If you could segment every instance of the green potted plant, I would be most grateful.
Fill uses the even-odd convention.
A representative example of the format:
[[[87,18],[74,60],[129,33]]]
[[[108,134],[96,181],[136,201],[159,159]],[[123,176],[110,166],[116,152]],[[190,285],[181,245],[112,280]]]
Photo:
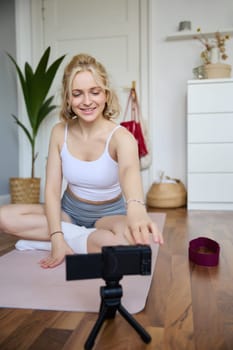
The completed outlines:
[[[27,114],[30,127],[28,127],[21,122],[17,116],[12,115],[15,121],[24,132],[31,146],[31,177],[27,178],[10,178],[11,200],[12,203],[38,203],[40,194],[40,178],[35,178],[35,162],[38,154],[35,149],[35,145],[39,129],[43,121],[56,106],[52,104],[53,96],[47,97],[48,93],[58,69],[65,56],[64,55],[57,59],[47,68],[50,54],[50,47],[48,47],[43,54],[34,72],[32,68],[27,61],[24,67],[24,73],[23,73],[13,57],[9,53],[8,55],[16,69],[22,91]]]

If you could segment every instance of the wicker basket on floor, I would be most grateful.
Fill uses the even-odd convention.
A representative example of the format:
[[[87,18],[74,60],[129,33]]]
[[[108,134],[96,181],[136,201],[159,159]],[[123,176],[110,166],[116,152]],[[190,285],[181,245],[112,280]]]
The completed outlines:
[[[18,204],[38,204],[40,201],[40,178],[12,178],[11,177],[10,182],[11,203]]]
[[[176,180],[176,183],[153,183],[149,190],[147,194],[147,204],[149,207],[162,208],[175,208],[184,206],[186,204],[187,192],[184,185],[180,180]]]

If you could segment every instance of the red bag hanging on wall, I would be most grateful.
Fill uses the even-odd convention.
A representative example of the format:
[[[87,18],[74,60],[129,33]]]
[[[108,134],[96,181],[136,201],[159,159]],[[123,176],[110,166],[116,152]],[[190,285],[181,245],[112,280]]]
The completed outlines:
[[[138,148],[139,158],[146,156],[148,153],[148,151],[143,133],[143,131],[140,119],[140,111],[136,92],[135,88],[135,84],[133,82],[130,92],[127,103],[126,109],[124,115],[123,121],[120,124],[129,130],[134,136],[138,143]],[[131,119],[132,120],[125,120],[127,119],[127,115],[130,111]],[[131,104],[131,109],[129,112],[129,108]]]

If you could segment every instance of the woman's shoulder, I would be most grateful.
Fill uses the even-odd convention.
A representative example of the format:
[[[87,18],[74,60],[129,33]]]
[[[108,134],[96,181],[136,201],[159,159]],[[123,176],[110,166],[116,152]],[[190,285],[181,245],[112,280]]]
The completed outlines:
[[[63,143],[65,135],[65,133],[66,123],[61,121],[62,122],[58,122],[52,127],[51,134],[51,140],[54,140],[52,141],[59,144]]]
[[[57,135],[64,134],[66,127],[66,123],[61,121],[62,122],[57,122],[52,128],[52,135]]]
[[[135,139],[131,132],[129,132],[129,130],[125,127],[119,124],[120,125],[116,125],[116,130],[114,134],[119,138],[123,138],[130,141],[134,141]]]
[[[112,136],[113,143],[114,143],[119,146],[125,148],[129,147],[130,145],[135,148],[137,143],[135,137],[133,136],[131,132],[130,132],[123,126],[120,125],[120,124],[115,126],[115,130]]]

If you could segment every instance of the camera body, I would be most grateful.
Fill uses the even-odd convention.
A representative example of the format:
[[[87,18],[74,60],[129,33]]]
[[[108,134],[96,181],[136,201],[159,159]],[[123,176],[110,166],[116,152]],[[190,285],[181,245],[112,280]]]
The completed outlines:
[[[133,275],[137,274],[144,275],[151,275],[151,249],[149,245],[140,245],[128,246],[120,245],[118,246],[104,246],[101,253],[80,254],[68,255],[66,257],[66,280],[74,280],[89,279],[102,278],[107,281],[119,280],[124,275]]]

